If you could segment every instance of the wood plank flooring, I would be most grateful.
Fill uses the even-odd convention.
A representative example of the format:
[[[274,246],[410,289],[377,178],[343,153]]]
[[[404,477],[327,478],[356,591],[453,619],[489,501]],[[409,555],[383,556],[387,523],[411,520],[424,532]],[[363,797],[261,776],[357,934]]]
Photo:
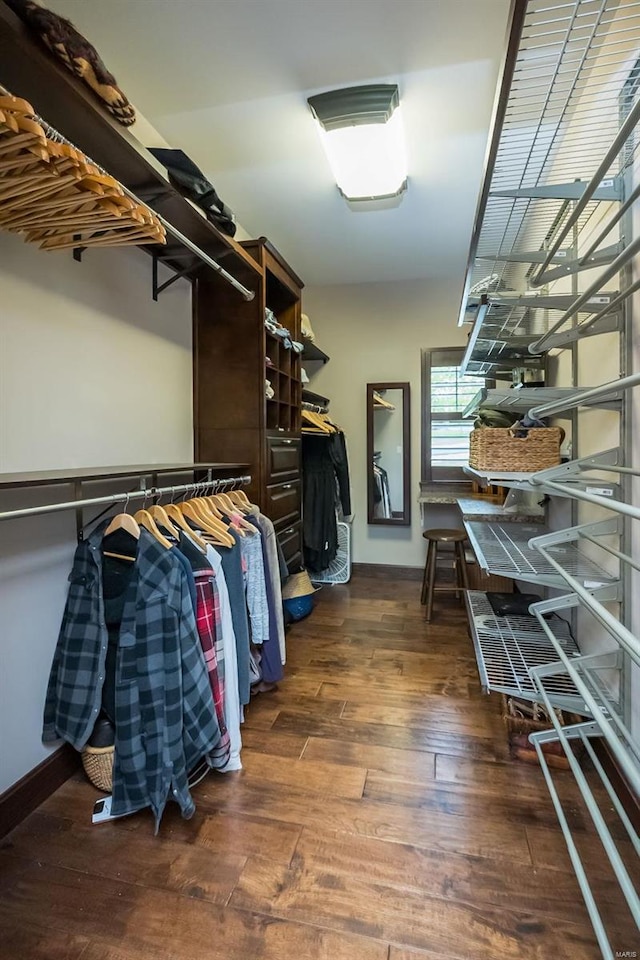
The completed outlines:
[[[423,623],[418,583],[358,577],[345,587],[323,588],[312,617],[290,629],[286,678],[277,692],[256,698],[246,711],[242,773],[210,776],[194,789],[197,813],[187,822],[170,806],[156,838],[148,813],[97,826],[89,822],[96,791],[79,775],[64,785],[0,844],[0,954],[4,960],[441,960],[596,960],[600,955],[540,769],[510,761],[496,699],[482,696],[462,608],[441,606],[432,625]],[[616,951],[640,950],[638,937],[569,774],[555,777],[585,859],[597,880],[598,902]]]

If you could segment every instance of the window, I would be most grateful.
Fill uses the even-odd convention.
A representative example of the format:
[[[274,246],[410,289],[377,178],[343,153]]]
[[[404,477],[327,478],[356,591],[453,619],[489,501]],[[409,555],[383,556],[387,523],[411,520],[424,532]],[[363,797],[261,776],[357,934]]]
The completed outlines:
[[[469,435],[473,427],[473,418],[463,419],[462,415],[467,405],[486,384],[483,378],[461,375],[460,368],[464,349],[448,348],[450,349],[422,350],[422,482],[461,481],[466,479],[462,467],[468,463]]]

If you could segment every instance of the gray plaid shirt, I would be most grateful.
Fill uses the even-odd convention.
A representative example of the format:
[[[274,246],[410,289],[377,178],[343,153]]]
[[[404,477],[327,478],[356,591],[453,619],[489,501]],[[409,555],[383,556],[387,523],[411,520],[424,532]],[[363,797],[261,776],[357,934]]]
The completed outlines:
[[[218,745],[221,737],[186,578],[179,561],[143,528],[140,533],[137,557],[127,593],[119,638],[116,671],[116,728],[112,812],[117,817],[150,806],[158,826],[169,794],[178,802],[185,819],[196,810],[188,788],[187,772]],[[79,751],[87,743],[100,710],[108,639],[103,606],[101,541],[108,520],[76,548],[65,610],[51,671],[44,714],[43,741],[63,738]]]

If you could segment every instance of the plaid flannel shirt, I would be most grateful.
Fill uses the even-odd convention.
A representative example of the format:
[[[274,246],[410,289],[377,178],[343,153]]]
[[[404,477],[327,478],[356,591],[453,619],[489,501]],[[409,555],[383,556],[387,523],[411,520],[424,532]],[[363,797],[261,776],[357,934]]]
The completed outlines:
[[[202,649],[211,687],[217,717],[221,733],[221,739],[215,754],[211,758],[211,765],[217,769],[226,767],[230,756],[230,736],[226,725],[224,711],[224,649],[222,643],[222,626],[220,602],[212,568],[208,571],[198,570],[194,572],[197,601],[196,606],[196,623]]]
[[[116,735],[113,778],[112,814],[119,817],[150,805],[158,825],[170,793],[179,804],[184,817],[190,817],[196,809],[188,789],[187,772],[203,757],[215,750],[221,738],[186,578],[179,561],[160,545],[145,529],[141,529],[136,560],[126,597],[118,645],[116,672]],[[80,751],[87,743],[100,710],[108,637],[103,607],[101,541],[107,521],[76,549],[65,610],[52,666],[45,706],[43,740],[63,739]]]

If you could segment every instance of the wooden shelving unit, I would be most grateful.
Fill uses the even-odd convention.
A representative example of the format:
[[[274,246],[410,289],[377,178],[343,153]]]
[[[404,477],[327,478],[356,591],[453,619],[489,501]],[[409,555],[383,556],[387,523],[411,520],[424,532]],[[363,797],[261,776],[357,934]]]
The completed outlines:
[[[243,242],[242,247],[258,266],[261,274],[257,297],[251,302],[245,301],[220,278],[214,276],[198,281],[195,300],[194,346],[195,446],[198,458],[220,457],[249,463],[252,482],[249,493],[273,521],[288,561],[293,565],[301,555],[300,414],[302,388],[300,355],[265,327],[265,309],[269,308],[294,339],[299,341],[300,331],[302,281],[265,237]],[[265,379],[270,381],[274,391],[273,399],[266,398]],[[271,360],[273,367],[266,366],[267,357]]]
[[[260,270],[254,260],[242,246],[210,223],[196,206],[186,199],[169,183],[165,169],[137,139],[131,131],[114,120],[94,94],[39,43],[6,4],[0,0],[0,82],[16,96],[27,99],[42,117],[121,183],[137,195],[212,259],[224,258],[223,267],[250,290],[255,291],[260,281]],[[179,241],[169,238],[166,248],[141,247],[177,271],[187,270],[190,279],[212,272]]]

